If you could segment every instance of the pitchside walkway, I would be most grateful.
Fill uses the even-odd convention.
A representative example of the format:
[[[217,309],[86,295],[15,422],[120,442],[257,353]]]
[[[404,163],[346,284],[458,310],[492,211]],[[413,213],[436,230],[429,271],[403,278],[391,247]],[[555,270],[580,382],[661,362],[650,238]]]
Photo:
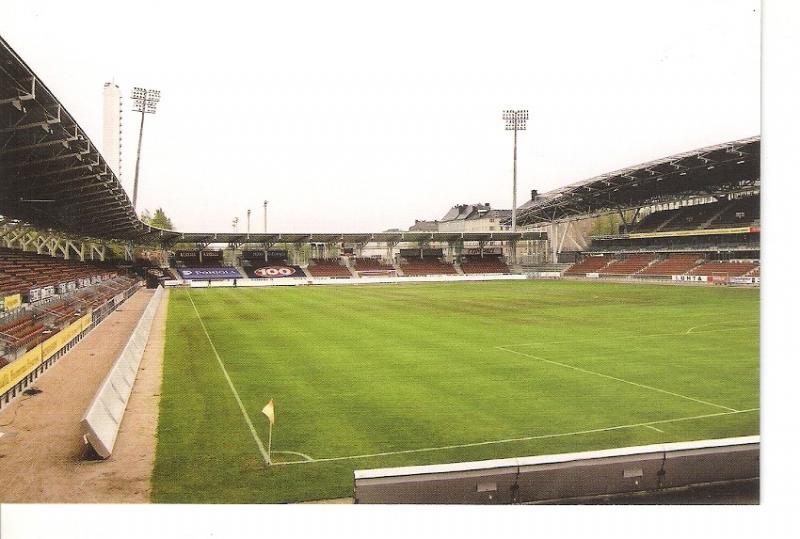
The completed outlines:
[[[0,498],[0,502],[20,502],[31,503],[54,502],[80,503],[91,502],[148,502],[150,497],[150,479],[155,453],[155,433],[161,377],[161,361],[166,318],[167,293],[162,298],[119,436],[118,447],[111,459],[101,462],[84,460],[84,446],[80,430],[80,420],[99,385],[128,340],[153,292],[143,288],[105,320],[35,382],[35,386],[43,392],[33,396],[22,396],[0,412],[0,477],[4,478]]]

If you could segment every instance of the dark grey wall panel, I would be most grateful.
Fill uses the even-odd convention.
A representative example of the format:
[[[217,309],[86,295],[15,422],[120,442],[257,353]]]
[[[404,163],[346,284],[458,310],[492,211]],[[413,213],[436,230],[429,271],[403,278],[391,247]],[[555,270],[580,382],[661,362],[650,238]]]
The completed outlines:
[[[759,476],[759,436],[664,444],[567,454],[507,459],[480,462],[374,470],[354,471],[354,490],[356,503],[508,504],[638,492],[708,483],[755,478]]]

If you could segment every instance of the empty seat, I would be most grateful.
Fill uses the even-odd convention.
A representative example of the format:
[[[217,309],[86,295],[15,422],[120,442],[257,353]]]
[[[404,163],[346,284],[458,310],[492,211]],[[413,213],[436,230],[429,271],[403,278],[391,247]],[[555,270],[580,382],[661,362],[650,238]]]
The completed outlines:
[[[589,256],[578,262],[573,265],[565,271],[565,275],[584,275],[588,273],[597,273],[602,268],[612,261],[612,258],[604,256]]]
[[[406,258],[405,262],[400,263],[404,275],[409,276],[444,275],[456,275],[457,272],[453,264],[444,263],[441,259],[428,257],[426,258]]]
[[[615,260],[597,271],[602,275],[618,275],[622,276],[635,274],[642,270],[652,263],[655,258],[653,254],[646,254],[642,255],[634,255],[624,259]]]
[[[674,275],[680,275],[684,274],[699,264],[704,261],[702,255],[694,254],[671,255],[654,263],[640,272],[639,275],[644,275],[658,277],[668,277]]]
[[[349,270],[344,266],[340,264],[338,260],[334,259],[312,259],[310,264],[307,266],[309,271],[313,277],[329,277],[348,278],[352,276]]]

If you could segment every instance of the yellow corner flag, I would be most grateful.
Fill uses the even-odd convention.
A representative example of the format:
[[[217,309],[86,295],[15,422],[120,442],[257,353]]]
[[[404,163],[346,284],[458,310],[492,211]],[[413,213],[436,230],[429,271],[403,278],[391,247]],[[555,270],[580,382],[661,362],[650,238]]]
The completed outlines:
[[[266,405],[262,410],[263,414],[267,417],[271,425],[275,423],[275,418],[274,403],[272,399]]]

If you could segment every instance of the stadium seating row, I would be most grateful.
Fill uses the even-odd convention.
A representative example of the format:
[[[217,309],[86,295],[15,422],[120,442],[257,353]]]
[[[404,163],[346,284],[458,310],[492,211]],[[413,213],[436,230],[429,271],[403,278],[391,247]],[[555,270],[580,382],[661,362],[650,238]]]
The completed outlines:
[[[747,276],[759,276],[759,266],[757,262],[708,261],[700,254],[691,254],[674,254],[662,259],[653,254],[639,254],[617,259],[605,255],[597,256],[589,256],[574,264],[565,271],[565,275],[584,275],[588,273],[611,276],[629,276],[634,275],[658,277],[669,277],[673,275],[690,275],[709,276],[720,274],[730,277]]]
[[[334,259],[321,259],[315,258],[310,261],[307,268],[308,272],[314,277],[325,277],[346,278],[350,278],[352,275],[347,268]]]
[[[602,268],[598,270],[598,274],[613,275],[630,275],[635,274],[641,271],[651,264],[657,258],[653,255],[647,254],[641,255],[634,255],[627,258],[614,260]]]
[[[385,263],[380,258],[364,257],[357,257],[353,259],[353,266],[356,271],[372,271],[393,270],[392,266]]]
[[[26,314],[12,321],[3,324],[0,328],[0,338],[15,348],[23,345],[23,341],[37,330],[41,331],[42,326],[35,324],[33,314]]]
[[[136,280],[128,277],[119,277],[96,286],[81,289],[65,298],[37,307],[7,316],[0,324],[0,357],[7,356],[7,361],[13,359],[14,355],[33,347],[64,327],[75,321],[78,317],[99,307],[135,284]]]
[[[416,258],[409,257],[400,262],[400,266],[404,275],[409,276],[442,275],[454,275],[458,274],[455,268],[452,264],[448,264],[437,258],[420,257]]]
[[[730,277],[736,277],[743,276],[758,267],[757,264],[750,262],[721,262],[715,261],[705,263],[692,269],[687,273],[691,275],[698,275],[711,276],[717,274],[724,274]]]
[[[256,263],[251,259],[242,259],[243,268],[249,278],[305,277],[306,273],[312,277],[337,278],[350,278],[354,276],[348,267],[338,259],[311,258],[305,271],[298,266],[289,265],[285,260],[277,261],[270,260],[267,267],[261,262]],[[401,259],[400,267],[405,275],[412,276],[441,275],[455,275],[459,273],[453,264],[448,263],[437,257],[412,257]],[[500,255],[491,255],[483,258],[478,256],[466,256],[462,258],[462,269],[465,274],[508,274],[511,270]],[[357,276],[380,275],[394,275],[397,270],[394,266],[377,257],[354,257],[352,261],[352,267]],[[270,268],[274,268],[273,272],[269,273]]]
[[[638,223],[629,228],[629,232],[657,232],[690,229],[703,229],[726,228],[751,225],[758,222],[760,218],[760,197],[756,196],[745,197],[711,203],[693,205],[675,209],[658,211],[646,216]]]
[[[664,259],[660,260],[645,268],[639,273],[640,275],[659,276],[663,276],[680,275],[684,274],[697,265],[701,263],[703,259],[702,255],[696,254],[681,254],[677,255],[672,255]]]
[[[67,260],[55,257],[6,248],[0,248],[0,296],[19,293],[25,296],[33,289],[59,286],[68,283],[75,283],[72,287],[81,287],[113,277],[117,273],[109,266],[96,263],[86,263],[74,260]]]
[[[501,256],[495,255],[481,257],[479,256],[471,255],[462,257],[460,265],[463,273],[468,275],[477,274],[509,274],[511,270]]]
[[[573,265],[565,271],[565,275],[584,275],[587,273],[595,273],[610,263],[613,259],[604,255],[598,256],[589,256]]]

